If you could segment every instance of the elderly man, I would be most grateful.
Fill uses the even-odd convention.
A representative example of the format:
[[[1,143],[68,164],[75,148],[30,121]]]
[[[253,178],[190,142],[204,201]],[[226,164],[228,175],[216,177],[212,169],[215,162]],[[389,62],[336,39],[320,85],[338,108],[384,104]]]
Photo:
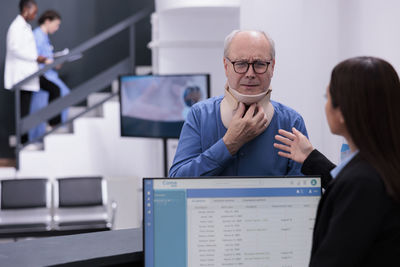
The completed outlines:
[[[270,86],[275,64],[275,51],[273,41],[264,32],[256,31],[240,31],[236,30],[226,37],[224,47],[224,56],[223,60],[227,82],[224,96],[214,97],[194,105],[188,115],[182,130],[174,161],[169,173],[170,177],[207,176],[260,176],[283,175],[301,175],[299,163],[277,156],[277,150],[273,147],[274,136],[278,133],[278,129],[285,129],[290,132],[293,126],[307,136],[305,125],[301,116],[291,108],[270,100],[271,90]]]

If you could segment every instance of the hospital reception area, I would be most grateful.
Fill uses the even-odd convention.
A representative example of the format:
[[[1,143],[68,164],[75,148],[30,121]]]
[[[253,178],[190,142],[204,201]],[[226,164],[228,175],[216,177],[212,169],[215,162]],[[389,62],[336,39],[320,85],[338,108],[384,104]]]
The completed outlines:
[[[339,267],[399,266],[400,240],[400,62],[399,1],[347,0],[320,1],[316,0],[84,0],[2,0],[0,14],[0,266],[127,266],[150,267]]]

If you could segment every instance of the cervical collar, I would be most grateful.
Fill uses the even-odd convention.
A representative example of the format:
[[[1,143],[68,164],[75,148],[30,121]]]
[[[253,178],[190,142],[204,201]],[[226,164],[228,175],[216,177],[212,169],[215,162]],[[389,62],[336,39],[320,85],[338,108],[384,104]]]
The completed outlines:
[[[241,94],[235,90],[230,88],[227,85],[225,88],[225,94],[220,106],[221,114],[221,118],[224,126],[227,128],[229,127],[231,121],[239,106],[239,103],[242,102],[246,105],[250,105],[256,102],[260,106],[262,106],[266,115],[268,120],[266,125],[268,126],[272,119],[274,112],[273,106],[270,101],[270,93],[272,89],[267,90],[267,91],[257,95],[247,95]]]
[[[269,92],[269,90],[268,90],[257,95],[248,95],[242,94],[230,87],[229,86],[228,92],[230,92],[233,97],[239,102],[241,102],[245,104],[246,106],[250,106],[251,104],[256,103],[262,100]]]

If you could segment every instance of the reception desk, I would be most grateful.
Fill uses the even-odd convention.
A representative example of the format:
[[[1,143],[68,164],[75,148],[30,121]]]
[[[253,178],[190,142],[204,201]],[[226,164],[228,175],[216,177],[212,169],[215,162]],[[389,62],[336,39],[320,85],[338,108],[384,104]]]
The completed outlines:
[[[82,234],[41,238],[30,240],[24,240],[0,244],[0,266],[51,266],[57,265],[66,266],[113,266],[117,265],[136,266],[143,266],[142,229],[125,229]]]

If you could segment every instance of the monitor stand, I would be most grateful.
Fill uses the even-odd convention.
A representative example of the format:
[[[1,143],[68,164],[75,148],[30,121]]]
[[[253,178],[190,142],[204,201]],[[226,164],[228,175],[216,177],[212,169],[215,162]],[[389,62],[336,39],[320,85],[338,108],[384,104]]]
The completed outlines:
[[[164,162],[164,177],[167,178],[168,176],[168,155],[167,151],[168,153],[167,142],[168,138],[163,138],[163,146]]]

